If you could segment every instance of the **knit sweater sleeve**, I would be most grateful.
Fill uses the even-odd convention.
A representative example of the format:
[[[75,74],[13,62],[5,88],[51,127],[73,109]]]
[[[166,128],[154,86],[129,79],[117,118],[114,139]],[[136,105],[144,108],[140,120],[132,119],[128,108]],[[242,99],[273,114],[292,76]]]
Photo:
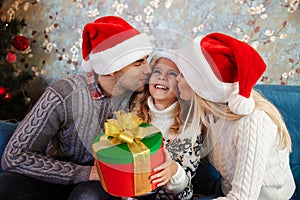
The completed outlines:
[[[185,172],[183,168],[180,164],[176,162],[177,167],[177,171],[170,180],[165,186],[166,191],[170,192],[171,193],[177,194],[184,190],[187,185],[188,185],[189,179],[189,178]]]
[[[198,166],[200,162],[200,150],[201,146],[200,141],[201,136],[200,132],[197,136],[198,139],[192,138],[192,134],[191,129],[182,134],[184,134],[182,138],[186,137],[185,139],[179,140],[174,144],[173,148],[179,150],[178,154],[174,153],[175,149],[173,153],[173,158],[176,162],[178,169],[176,173],[165,186],[166,191],[170,193],[177,194],[178,199],[189,199],[192,197],[193,191],[191,180],[195,173]]]
[[[243,117],[232,131],[233,142],[236,147],[236,163],[235,170],[232,181],[230,180],[232,188],[226,196],[217,199],[231,199],[235,200],[240,199],[257,200],[263,183],[264,173],[265,172],[268,160],[268,156],[271,149],[272,145],[276,145],[274,141],[276,140],[277,126],[272,122],[270,118],[265,112],[260,111],[256,111],[248,116]]]
[[[49,87],[46,90],[38,101],[22,122],[17,128],[9,142],[5,150],[2,161],[4,170],[10,172],[16,172],[41,180],[53,183],[67,184],[76,183],[88,180],[91,166],[78,164],[79,162],[73,162],[75,159],[67,159],[65,153],[62,143],[58,144],[57,149],[61,153],[57,153],[63,158],[60,159],[55,156],[55,151],[51,154],[46,150],[49,146],[49,142],[54,136],[61,137],[56,134],[66,131],[60,128],[64,126],[67,120],[65,103],[63,99],[53,88]],[[65,141],[61,138],[61,142]],[[81,150],[76,150],[80,152]]]

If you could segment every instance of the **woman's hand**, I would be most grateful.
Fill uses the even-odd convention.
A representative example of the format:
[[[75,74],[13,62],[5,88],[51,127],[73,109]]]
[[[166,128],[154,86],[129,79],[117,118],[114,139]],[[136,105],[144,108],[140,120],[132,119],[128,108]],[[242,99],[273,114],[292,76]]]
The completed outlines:
[[[96,181],[94,180],[99,181],[100,179],[97,171],[97,167],[95,162],[94,164],[91,168],[91,169],[89,177],[90,182],[91,181]]]
[[[163,186],[163,185],[167,184],[174,174],[176,174],[178,167],[175,161],[172,160],[167,150],[164,150],[166,159],[164,163],[154,169],[155,174],[151,176],[150,177],[152,183],[156,183],[157,185],[157,187]]]

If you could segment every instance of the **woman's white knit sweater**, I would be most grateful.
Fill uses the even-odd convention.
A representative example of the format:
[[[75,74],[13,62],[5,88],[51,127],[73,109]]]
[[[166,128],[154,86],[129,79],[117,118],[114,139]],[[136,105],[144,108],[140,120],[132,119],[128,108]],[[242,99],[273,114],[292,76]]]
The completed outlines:
[[[235,121],[230,121],[222,119],[216,120],[210,115],[210,130],[208,133],[216,139],[217,137],[217,142],[210,153],[209,158],[211,162],[222,175],[222,190],[225,196],[217,199],[252,200],[288,200],[292,195],[295,189],[294,180],[289,165],[289,153],[287,149],[281,149],[278,147],[279,139],[277,126],[272,121],[268,115],[264,112],[255,110],[252,114],[243,117],[239,120]]]
[[[152,97],[148,97],[148,105],[150,109],[151,123],[156,126],[160,129],[163,135],[165,148],[167,149],[172,159],[177,163],[178,169],[176,173],[164,187],[167,192],[162,192],[158,195],[158,199],[169,199],[172,194],[176,196],[176,198],[183,199],[191,199],[193,192],[191,183],[191,179],[194,175],[199,164],[200,160],[200,142],[201,132],[197,133],[191,132],[191,130],[187,128],[187,129],[179,134],[175,135],[170,133],[170,128],[174,121],[175,114],[174,110],[178,102],[175,103],[163,110],[157,110],[153,103]]]

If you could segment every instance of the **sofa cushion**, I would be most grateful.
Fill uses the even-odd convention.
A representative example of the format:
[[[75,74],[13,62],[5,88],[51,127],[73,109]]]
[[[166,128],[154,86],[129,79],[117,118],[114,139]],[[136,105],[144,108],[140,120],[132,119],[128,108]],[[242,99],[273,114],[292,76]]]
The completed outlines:
[[[14,123],[8,122],[0,121],[0,159],[2,156],[3,152],[6,145],[9,139],[13,133],[15,129],[18,125],[18,123]],[[2,172],[1,163],[1,158],[0,160],[0,173]]]

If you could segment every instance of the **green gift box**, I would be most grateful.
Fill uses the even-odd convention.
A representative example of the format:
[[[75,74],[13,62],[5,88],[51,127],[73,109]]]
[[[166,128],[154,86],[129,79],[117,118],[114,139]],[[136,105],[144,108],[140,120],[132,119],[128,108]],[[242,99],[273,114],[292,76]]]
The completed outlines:
[[[163,149],[163,144],[162,133],[154,126],[145,123],[141,123],[133,130],[143,130],[141,131],[147,134],[143,137],[134,138],[136,137],[128,135],[130,131],[122,128],[118,131],[117,137],[110,136],[109,131],[116,132],[115,129],[107,126],[105,128],[105,133],[101,133],[93,140],[93,151],[96,162],[98,172],[102,186],[111,195],[123,197],[131,197],[145,194],[153,190],[157,187],[156,184],[152,184],[149,177],[156,172],[152,170],[163,163],[165,155]],[[131,127],[130,121],[126,120],[127,126]],[[110,121],[110,125],[116,125],[115,121]]]

